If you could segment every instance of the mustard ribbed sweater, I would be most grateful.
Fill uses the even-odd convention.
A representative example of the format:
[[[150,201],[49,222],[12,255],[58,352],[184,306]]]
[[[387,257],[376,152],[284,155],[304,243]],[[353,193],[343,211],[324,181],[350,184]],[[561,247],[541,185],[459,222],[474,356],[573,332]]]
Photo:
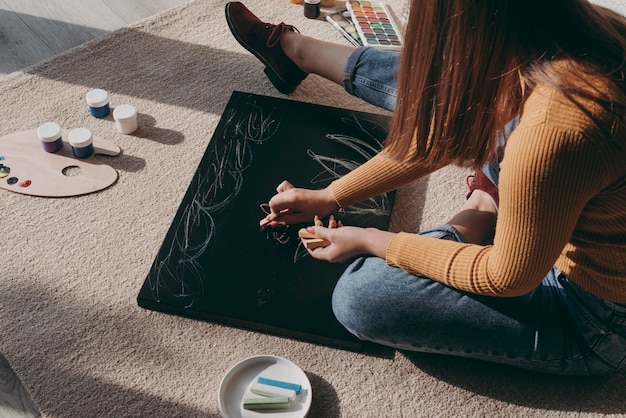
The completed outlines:
[[[401,232],[392,239],[386,251],[386,262],[417,275],[424,276],[462,290],[484,295],[515,296],[528,293],[539,284],[554,264],[574,282],[596,296],[613,301],[626,303],[626,126],[618,127],[612,138],[607,138],[587,114],[560,94],[546,87],[537,87],[526,100],[519,124],[508,139],[501,167],[499,186],[500,204],[493,246],[484,246],[447,241]],[[379,154],[356,170],[331,184],[336,201],[343,207],[381,193],[396,189],[428,174],[438,168],[396,162]],[[583,101],[585,109],[593,114],[595,120],[610,128],[611,122],[607,114],[593,102]]]

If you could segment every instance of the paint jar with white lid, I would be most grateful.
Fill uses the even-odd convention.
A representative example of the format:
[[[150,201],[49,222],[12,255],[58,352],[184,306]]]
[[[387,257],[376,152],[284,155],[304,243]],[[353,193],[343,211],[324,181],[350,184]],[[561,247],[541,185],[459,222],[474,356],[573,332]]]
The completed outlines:
[[[110,112],[109,97],[107,91],[100,89],[95,89],[88,92],[86,96],[86,101],[89,107],[89,111],[92,116],[98,118],[103,118],[107,116]]]
[[[43,148],[45,152],[53,153],[58,151],[62,149],[63,145],[62,136],[62,130],[59,124],[55,122],[46,122],[38,127],[37,134],[41,142]]]
[[[113,112],[113,116],[115,121],[117,130],[123,134],[130,134],[136,131],[138,127],[137,117],[137,113],[135,107],[131,105],[125,104],[124,105],[116,106]]]
[[[320,15],[320,0],[304,0],[304,14],[307,18],[311,19],[315,19],[319,17]]]
[[[72,147],[73,155],[77,158],[81,158],[81,159],[90,157],[94,152],[93,142],[93,138],[92,134],[90,130],[85,128],[78,128],[69,132],[68,139]]]

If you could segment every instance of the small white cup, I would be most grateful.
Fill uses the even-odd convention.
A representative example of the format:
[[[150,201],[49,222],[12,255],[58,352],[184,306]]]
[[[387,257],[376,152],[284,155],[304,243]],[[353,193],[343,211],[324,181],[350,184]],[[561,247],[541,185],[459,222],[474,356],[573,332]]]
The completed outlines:
[[[115,121],[117,130],[123,134],[130,134],[136,131],[138,127],[137,118],[137,113],[135,107],[131,105],[123,104],[125,105],[116,106],[113,112],[113,116]]]

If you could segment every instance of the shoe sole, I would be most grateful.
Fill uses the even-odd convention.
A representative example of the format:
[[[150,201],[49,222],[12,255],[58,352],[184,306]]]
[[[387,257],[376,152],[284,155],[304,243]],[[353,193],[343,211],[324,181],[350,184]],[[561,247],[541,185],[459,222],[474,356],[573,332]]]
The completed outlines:
[[[291,94],[297,87],[297,85],[293,85],[287,82],[279,76],[277,72],[273,69],[269,62],[260,54],[258,53],[242,39],[237,34],[230,19],[230,12],[229,14],[230,3],[227,3],[225,10],[226,20],[231,32],[235,38],[245,49],[251,53],[265,65],[264,73],[276,88],[283,94]]]

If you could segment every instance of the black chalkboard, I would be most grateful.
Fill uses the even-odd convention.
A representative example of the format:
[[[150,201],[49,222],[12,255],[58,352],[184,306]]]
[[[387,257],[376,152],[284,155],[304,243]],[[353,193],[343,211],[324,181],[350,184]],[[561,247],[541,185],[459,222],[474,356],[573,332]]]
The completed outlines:
[[[390,117],[239,92],[234,92],[231,97],[137,298],[139,306],[158,311],[355,350],[362,348],[359,340],[346,331],[335,319],[330,304],[333,287],[348,264],[334,264],[312,259],[296,236],[301,225],[294,225],[282,230],[259,231],[259,220],[265,216],[266,204],[281,181],[287,179],[297,187],[322,188],[379,152],[386,135]],[[348,208],[339,215],[344,224],[387,228],[394,194],[387,194]]]

